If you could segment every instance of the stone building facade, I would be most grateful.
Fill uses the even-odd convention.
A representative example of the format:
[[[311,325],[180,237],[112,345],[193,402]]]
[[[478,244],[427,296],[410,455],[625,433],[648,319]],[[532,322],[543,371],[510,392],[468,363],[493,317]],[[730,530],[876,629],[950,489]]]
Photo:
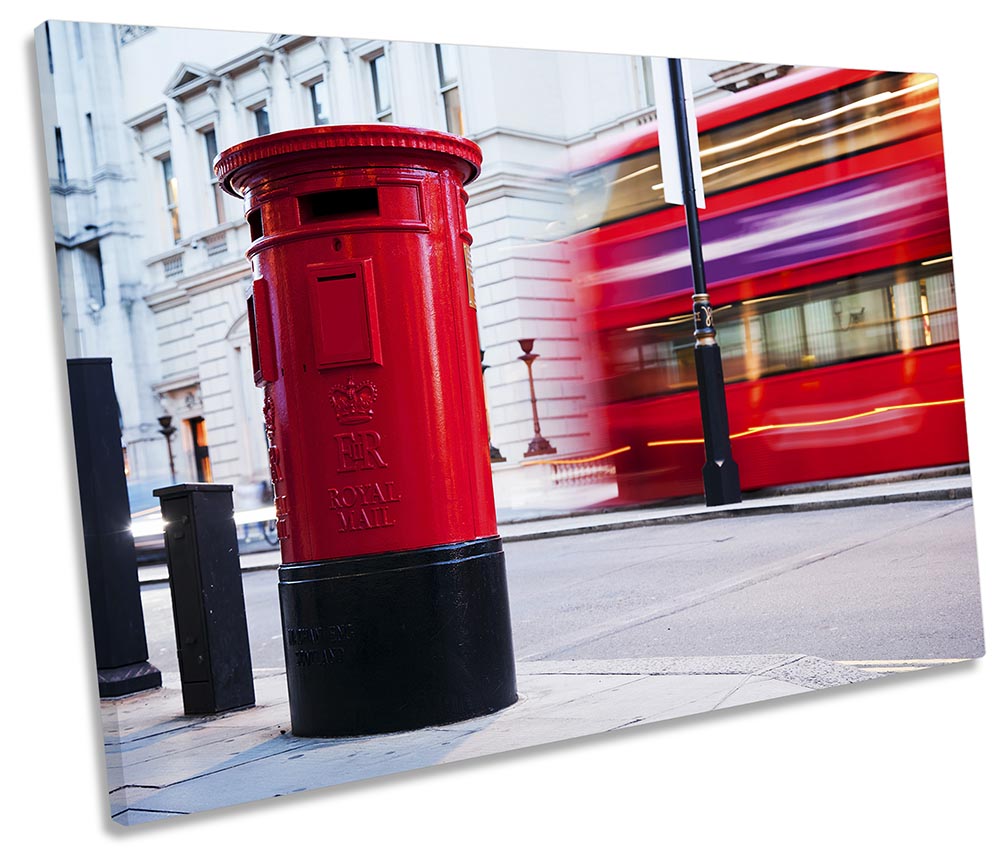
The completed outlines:
[[[655,119],[649,59],[622,56],[266,34],[51,22],[39,28],[36,42],[68,353],[113,356],[133,482],[164,481],[166,447],[155,420],[169,414],[176,428],[177,480],[213,480],[236,484],[238,505],[254,505],[268,476],[261,393],[253,384],[245,300],[251,271],[244,254],[249,238],[240,201],[221,192],[210,167],[217,152],[254,135],[319,124],[389,122],[456,133],[478,142],[485,156],[482,175],[468,187],[472,257],[492,442],[508,462],[494,465],[498,479],[517,470],[534,432],[528,380],[519,339],[534,339],[536,396],[542,431],[562,457],[603,450],[604,438],[589,395],[587,354],[564,240],[569,198],[566,176],[572,152],[582,144]],[[720,62],[693,64],[696,97],[722,96],[711,75],[731,86],[763,69]]]

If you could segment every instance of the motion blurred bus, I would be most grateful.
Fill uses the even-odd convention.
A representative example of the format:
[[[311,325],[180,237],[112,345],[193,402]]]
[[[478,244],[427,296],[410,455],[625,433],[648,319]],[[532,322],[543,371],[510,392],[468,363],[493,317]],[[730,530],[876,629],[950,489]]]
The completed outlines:
[[[798,68],[784,77],[705,105],[696,112],[707,206],[700,213],[706,276],[721,348],[732,446],[743,490],[961,463],[968,455],[937,80],[934,75]],[[621,502],[647,501],[701,494],[704,454],[694,359],[691,271],[683,208],[664,203],[655,123],[615,140],[572,175],[574,225],[569,240],[596,360],[601,405],[609,434]]]

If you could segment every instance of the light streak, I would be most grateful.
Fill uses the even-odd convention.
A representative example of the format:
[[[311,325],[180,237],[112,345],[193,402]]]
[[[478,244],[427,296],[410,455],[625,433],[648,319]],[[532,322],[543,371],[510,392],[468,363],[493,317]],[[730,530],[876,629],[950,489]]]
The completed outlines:
[[[936,98],[925,103],[904,108],[879,116],[873,117],[859,121],[827,133],[813,136],[722,164],[702,171],[704,177],[708,176],[759,160],[809,145],[834,137],[852,133],[860,129],[897,118],[938,105],[940,99]]]
[[[565,465],[587,463],[605,459],[631,450],[631,446],[627,445],[607,452],[583,458],[551,460],[521,461],[520,465],[524,466],[539,465]]]
[[[274,505],[265,505],[260,507],[248,510],[236,511],[233,516],[234,524],[238,526],[271,521],[277,517]],[[160,515],[156,514],[137,519],[132,522],[130,530],[134,537],[146,537],[163,533],[166,524]]]
[[[612,181],[608,182],[609,186],[617,184],[636,177],[640,175],[660,168],[660,164],[659,162],[652,165],[635,171]]]
[[[748,305],[780,299],[785,299],[798,296],[797,294],[779,294],[775,295],[762,297],[745,300],[743,304]]]
[[[669,440],[651,441],[647,443],[647,447],[655,447],[694,444],[704,444],[704,439],[700,438],[698,439],[689,439]],[[734,438],[732,434],[730,438]]]
[[[921,266],[928,266],[945,262],[953,260],[953,256],[948,256],[934,259],[926,260],[921,262]]]
[[[876,407],[866,411],[846,416],[836,418],[810,421],[774,424],[752,427],[740,432],[730,434],[730,439],[736,439],[776,430],[823,426],[845,422],[896,411],[964,403],[965,397],[946,400]],[[647,447],[654,447],[693,444],[702,444],[704,439],[680,439],[676,440],[660,440],[647,442]]]
[[[821,122],[858,108],[868,106],[905,95],[937,84],[936,78],[932,77],[922,82],[896,91],[884,91],[828,112],[805,118],[800,117],[737,140],[712,147],[701,152],[702,156],[713,154],[742,146],[791,128]]]
[[[627,327],[625,331],[635,331],[670,326],[692,320],[693,316],[691,313],[687,315],[668,319],[668,320]]]
[[[151,536],[164,533],[164,522],[158,514],[157,516],[134,521],[130,527],[130,531],[134,537],[142,537]]]
[[[693,319],[693,314],[689,313],[684,315],[673,316],[664,321],[654,322],[627,327],[626,326],[625,331],[637,331],[654,328],[676,325]],[[723,311],[732,308],[732,303],[715,308],[714,311],[717,315]]]
[[[237,526],[270,521],[276,519],[276,510],[274,504],[269,504],[253,509],[234,512],[234,522]]]

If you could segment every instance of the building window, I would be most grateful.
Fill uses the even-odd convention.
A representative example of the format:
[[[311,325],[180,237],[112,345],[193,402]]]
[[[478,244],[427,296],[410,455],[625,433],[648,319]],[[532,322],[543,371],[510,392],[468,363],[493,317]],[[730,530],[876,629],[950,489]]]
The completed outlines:
[[[727,382],[750,380],[937,345],[958,339],[954,279],[949,268],[931,274],[925,261],[771,295],[764,301],[757,299],[738,301],[717,312],[714,319]],[[612,400],[626,400],[693,389],[698,385],[689,315],[686,320],[677,319],[602,333],[602,345],[610,355],[613,380]],[[935,270],[950,266],[947,259],[938,259]]]
[[[381,122],[391,123],[393,119],[391,101],[391,93],[388,62],[385,53],[380,53],[369,60],[372,82],[376,119]]]
[[[86,130],[92,170],[96,172],[98,163],[96,139],[93,122],[93,118],[91,113],[86,113],[85,118]]]
[[[54,69],[52,48],[50,28],[48,22],[45,22],[45,33],[48,67],[50,74],[54,73]]]
[[[181,240],[178,204],[178,183],[173,171],[171,158],[168,154],[160,160],[164,182],[167,214],[175,244]]]
[[[270,133],[270,125],[268,111],[266,105],[262,105],[252,110],[254,117],[258,136],[266,135]]]
[[[218,154],[218,147],[214,128],[209,128],[203,132],[208,168],[209,180],[213,197],[217,224],[221,224],[226,221],[224,193],[212,166]]]
[[[103,273],[103,263],[99,244],[95,244],[92,246],[84,247],[82,257],[85,282],[87,287],[88,301],[88,307],[92,312],[96,312],[105,306],[105,281]]]
[[[196,477],[197,481],[207,483],[212,482],[212,470],[210,460],[206,426],[203,417],[194,417],[186,421],[189,428],[194,460]]]
[[[436,52],[439,86],[445,113],[447,131],[454,134],[462,135],[464,131],[458,84],[458,51],[455,45],[436,44]]]
[[[58,181],[62,184],[67,183],[67,173],[61,128],[56,126],[55,131],[55,137],[57,164],[57,173]]]
[[[330,120],[325,107],[325,101],[322,88],[324,85],[324,80],[319,80],[307,86],[314,125],[323,125],[328,124]]]

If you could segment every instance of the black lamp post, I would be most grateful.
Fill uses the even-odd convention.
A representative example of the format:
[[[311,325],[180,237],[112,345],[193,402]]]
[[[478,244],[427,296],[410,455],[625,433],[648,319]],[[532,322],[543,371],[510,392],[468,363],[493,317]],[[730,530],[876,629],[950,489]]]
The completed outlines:
[[[172,417],[168,414],[159,417],[158,421],[161,427],[159,432],[164,436],[167,444],[168,456],[172,483],[176,483],[176,475],[175,466],[171,442],[171,437],[177,432],[177,428],[172,426]]]
[[[741,495],[738,466],[733,457],[730,442],[721,353],[716,335],[706,281],[700,228],[697,211],[693,159],[695,155],[689,143],[681,64],[679,59],[668,59],[668,68],[671,84],[676,134],[678,147],[688,239],[692,262],[693,287],[693,313],[696,343],[694,351],[705,447],[706,461],[702,472],[707,507],[741,502]]]
[[[538,358],[537,354],[531,352],[534,344],[534,339],[520,339],[519,344],[523,351],[523,355],[517,357],[527,365],[530,388],[530,395],[533,417],[534,438],[529,443],[528,451],[522,456],[526,457],[557,453],[556,449],[541,434],[532,367],[533,362]]]

